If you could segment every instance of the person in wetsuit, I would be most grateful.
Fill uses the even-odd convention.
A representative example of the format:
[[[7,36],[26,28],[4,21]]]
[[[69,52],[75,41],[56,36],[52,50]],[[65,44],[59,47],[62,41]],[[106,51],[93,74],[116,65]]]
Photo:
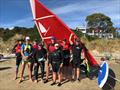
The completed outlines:
[[[38,82],[38,75],[39,65],[41,69],[41,78],[43,83],[44,81],[44,72],[45,64],[47,53],[46,49],[45,49],[41,43],[40,45],[39,43],[38,48],[35,53],[35,59],[36,57],[35,62],[34,66],[35,64],[34,69],[34,78],[35,82]]]
[[[38,40],[36,38],[33,42],[32,47],[33,47],[33,51],[32,56],[33,62],[31,64],[31,71],[33,71],[33,69],[34,65],[37,60],[36,56],[36,52],[38,49]]]
[[[70,39],[70,43],[72,45],[72,54],[73,54],[72,66],[73,65],[73,76],[72,76],[72,81],[74,81],[75,80],[75,75],[77,76],[77,80],[80,81],[80,64],[84,61],[81,59],[81,53],[82,53],[83,48],[80,42],[80,40],[76,38],[75,38],[74,42],[71,41],[71,39]],[[70,37],[71,38],[71,37]]]
[[[51,58],[51,63],[53,74],[53,83],[50,85],[55,85],[56,84],[57,76],[58,74],[58,77],[59,81],[57,86],[61,86],[62,85],[61,82],[62,78],[62,74],[61,69],[63,65],[63,58],[62,51],[58,43],[57,43],[53,46],[55,47],[55,51],[52,53]]]
[[[68,69],[69,69],[70,61],[70,45],[68,44],[66,39],[64,39],[61,44],[62,48],[63,58],[63,73],[67,76],[63,77],[66,78],[67,77],[69,73],[67,73]]]
[[[21,39],[16,40],[18,41],[16,45],[14,47],[12,51],[15,51],[16,59],[16,68],[15,81],[17,78],[19,70],[19,66],[22,60],[21,50],[22,42],[24,40]]]
[[[52,36],[51,41],[48,46],[47,48],[48,52],[47,55],[48,59],[47,62],[46,66],[47,64],[46,71],[46,78],[44,82],[45,83],[49,82],[48,81],[49,74],[50,72],[50,68],[51,56],[52,52],[54,52],[55,48],[54,46],[56,42],[56,38],[54,36],[53,38]]]

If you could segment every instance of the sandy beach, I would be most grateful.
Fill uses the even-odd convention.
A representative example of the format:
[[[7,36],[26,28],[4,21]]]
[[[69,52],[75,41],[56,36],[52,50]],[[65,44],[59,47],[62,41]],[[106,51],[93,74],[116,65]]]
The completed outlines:
[[[120,90],[120,9],[120,0],[0,0],[0,90]],[[50,65],[50,73],[47,84],[43,81],[46,80],[46,73],[48,64],[46,60],[45,65],[43,60],[48,59]],[[30,63],[36,62],[35,71],[33,66],[33,72],[31,69],[32,65],[26,65],[25,70],[24,69],[24,65],[29,62]],[[24,60],[21,65],[19,61],[16,64],[16,59],[20,60],[20,56]],[[67,68],[62,67],[62,65],[66,66]],[[18,73],[18,77],[16,80],[16,77]],[[32,79],[31,76],[31,70],[32,72]],[[19,73],[17,72],[19,67]],[[38,65],[39,66],[39,73],[38,70]],[[45,76],[44,74],[44,70],[45,68]],[[25,72],[23,76],[23,71]],[[59,73],[57,77],[57,73]]]
[[[71,81],[65,81],[61,82],[63,83],[61,87],[56,86],[58,85],[52,86],[49,85],[53,82],[52,81],[50,78],[50,82],[46,83],[48,84],[43,84],[40,79],[39,77],[39,81],[38,83],[30,82],[28,79],[28,77],[27,68],[26,68],[24,76],[25,76],[25,81],[23,81],[23,82],[19,84],[18,81],[19,83],[20,78],[19,78],[16,80],[14,80],[15,72],[15,58],[12,58],[7,61],[4,61],[0,62],[0,90],[102,90],[98,87],[97,82],[97,78],[95,78],[92,80],[86,77],[81,77],[81,81],[79,82],[76,81],[72,83]],[[118,79],[120,79],[120,64],[119,64],[114,61],[108,61],[110,67],[115,74],[115,77]],[[120,83],[116,81],[115,82],[114,89],[117,90],[119,90],[120,86]],[[108,90],[110,89],[105,89]]]

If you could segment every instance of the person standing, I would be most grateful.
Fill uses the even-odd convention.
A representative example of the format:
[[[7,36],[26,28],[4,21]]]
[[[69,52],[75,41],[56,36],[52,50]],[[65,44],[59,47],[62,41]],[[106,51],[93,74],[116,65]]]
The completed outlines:
[[[36,56],[36,52],[38,49],[38,40],[36,38],[33,42],[32,46],[33,48],[32,59],[33,59],[31,63],[31,71],[33,71],[34,64],[37,60]]]
[[[59,81],[57,86],[61,86],[62,84],[61,85],[62,78],[62,74],[61,69],[63,65],[63,59],[62,50],[60,48],[59,44],[57,43],[53,46],[55,47],[55,51],[52,53],[51,58],[51,63],[53,74],[53,83],[50,85],[52,86],[56,84],[57,76],[58,74],[58,77]]]
[[[39,43],[38,48],[35,53],[36,61],[35,59],[34,73],[34,77],[35,75],[34,80],[34,82],[38,82],[38,75],[39,65],[41,69],[41,78],[43,83],[44,81],[44,72],[45,64],[47,53],[46,49],[42,47],[44,46],[41,44],[40,45]]]
[[[70,53],[69,44],[68,44],[66,39],[64,39],[61,44],[62,48],[63,58],[63,73],[67,74],[66,75],[67,77],[69,73],[68,72],[69,67],[70,63]]]
[[[19,70],[19,66],[22,60],[21,49],[22,43],[22,39],[18,39],[17,43],[14,47],[12,51],[15,50],[16,60],[16,67],[15,80],[17,79]]]
[[[81,59],[81,55],[83,48],[81,44],[79,39],[75,38],[74,37],[74,41],[73,43],[70,36],[70,43],[72,46],[72,50],[73,58],[72,62],[73,68],[73,72],[72,81],[76,80],[75,79],[75,74],[77,76],[77,80],[80,81],[80,64],[84,61]]]
[[[47,55],[48,57],[47,63],[46,74],[46,78],[44,82],[45,83],[49,82],[48,81],[48,80],[50,69],[51,56],[51,54],[55,51],[55,47],[54,46],[56,42],[56,38],[54,37],[52,37],[51,40],[50,44],[49,44],[47,49],[48,51]]]
[[[18,83],[21,83],[24,79],[24,77],[23,76],[26,64],[28,65],[29,73],[29,80],[32,81],[32,76],[31,65],[32,57],[33,49],[31,44],[30,43],[30,37],[26,37],[25,40],[25,44],[22,44],[21,50],[22,60],[22,68],[21,73],[20,82]]]

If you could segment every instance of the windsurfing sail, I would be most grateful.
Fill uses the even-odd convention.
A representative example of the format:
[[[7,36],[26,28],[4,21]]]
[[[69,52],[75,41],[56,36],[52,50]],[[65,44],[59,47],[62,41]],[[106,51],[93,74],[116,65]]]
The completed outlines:
[[[36,25],[39,33],[46,46],[49,44],[50,40],[53,36],[59,41],[63,40],[64,39],[68,40],[66,41],[69,42],[69,37],[70,39],[71,34],[77,37],[70,29],[70,28],[63,23],[58,17],[56,17],[58,16],[53,13],[40,2],[38,1],[40,0],[30,0],[30,3],[33,15],[33,18]],[[86,48],[84,45],[84,50],[85,56],[90,62],[91,65],[97,65],[97,63],[93,56],[90,53]],[[73,36],[72,39],[73,41]]]

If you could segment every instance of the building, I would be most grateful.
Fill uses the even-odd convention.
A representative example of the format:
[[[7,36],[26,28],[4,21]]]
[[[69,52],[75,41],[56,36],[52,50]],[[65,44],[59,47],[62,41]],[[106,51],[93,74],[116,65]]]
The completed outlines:
[[[77,29],[75,30],[82,32],[84,34],[86,34],[93,37],[96,36],[98,36],[100,38],[110,38],[110,39],[114,38],[113,34],[111,33],[102,33],[102,30],[96,29],[97,30],[92,30],[92,32],[87,32],[88,28],[87,28],[84,26],[79,26],[75,28]]]

